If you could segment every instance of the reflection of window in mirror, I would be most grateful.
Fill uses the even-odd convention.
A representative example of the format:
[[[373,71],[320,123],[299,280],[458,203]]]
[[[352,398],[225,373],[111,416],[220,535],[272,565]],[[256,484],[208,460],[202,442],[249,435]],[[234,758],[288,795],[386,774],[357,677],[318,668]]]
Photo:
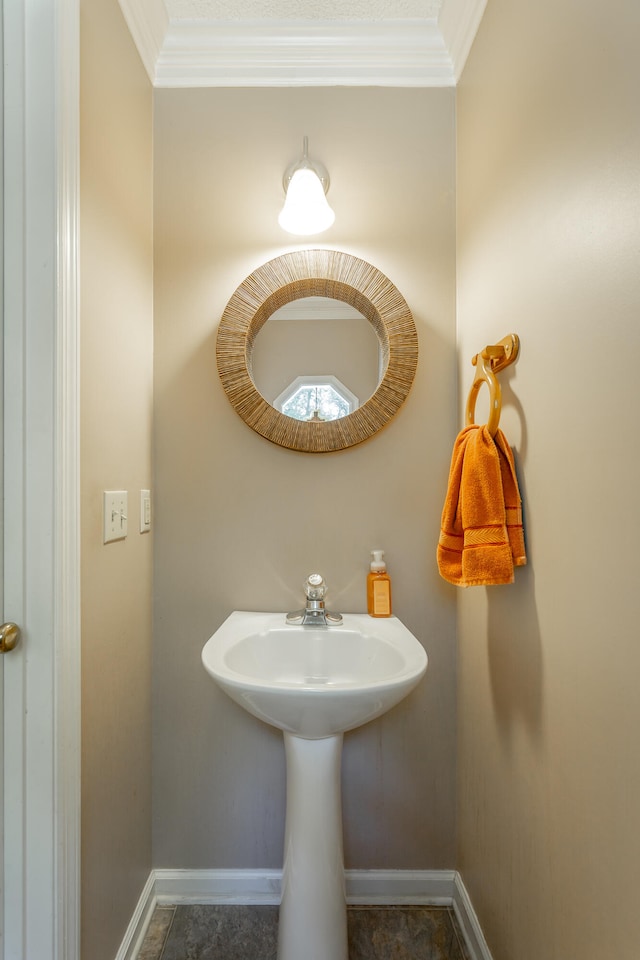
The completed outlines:
[[[299,377],[316,386],[322,380],[326,383],[339,383],[338,391],[352,406],[348,413],[365,402],[376,390],[380,381],[381,350],[378,335],[366,317],[350,305],[341,301],[322,297],[306,297],[291,302],[273,313],[257,335],[251,352],[251,376],[261,395],[275,408],[298,419],[309,419],[284,410],[278,401]],[[324,415],[320,412],[321,419],[337,419]]]
[[[274,400],[273,406],[287,416],[303,421],[327,421],[339,419],[349,414],[359,406],[358,398],[334,376],[302,376],[297,378]]]

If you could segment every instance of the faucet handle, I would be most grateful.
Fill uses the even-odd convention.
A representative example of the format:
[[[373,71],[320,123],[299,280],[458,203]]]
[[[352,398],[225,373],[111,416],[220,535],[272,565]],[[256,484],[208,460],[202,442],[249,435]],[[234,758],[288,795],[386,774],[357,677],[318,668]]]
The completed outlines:
[[[324,599],[327,592],[327,587],[322,575],[318,573],[311,573],[305,581],[303,587],[307,601],[305,609],[291,613],[286,616],[286,624],[300,624],[304,626],[318,626],[337,625],[343,622],[342,614],[325,611]]]
[[[306,597],[310,600],[323,600],[327,591],[327,587],[321,574],[317,573],[311,573],[308,577],[303,586]]]

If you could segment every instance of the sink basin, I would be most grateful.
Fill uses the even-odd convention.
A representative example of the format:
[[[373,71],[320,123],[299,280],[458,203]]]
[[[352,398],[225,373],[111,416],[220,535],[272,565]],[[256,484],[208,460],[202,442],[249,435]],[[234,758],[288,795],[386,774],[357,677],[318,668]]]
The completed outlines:
[[[427,657],[422,645],[396,617],[372,618],[365,614],[344,614],[342,624],[323,627],[286,625],[284,613],[233,612],[204,646],[202,658],[205,669],[229,696],[256,717],[288,733],[307,739],[318,739],[337,735],[374,719],[402,700],[417,684],[426,671]]]

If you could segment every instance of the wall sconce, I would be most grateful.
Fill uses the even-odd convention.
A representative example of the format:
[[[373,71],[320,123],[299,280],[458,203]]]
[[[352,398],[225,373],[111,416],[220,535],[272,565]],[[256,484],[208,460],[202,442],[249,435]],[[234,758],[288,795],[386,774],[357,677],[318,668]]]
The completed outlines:
[[[335,214],[326,199],[330,181],[326,168],[319,162],[310,160],[308,156],[308,139],[305,135],[303,139],[303,153],[301,158],[289,166],[285,172],[283,182],[286,196],[284,206],[278,217],[279,224],[287,232],[302,236],[316,234],[322,232],[332,225],[335,219]]]

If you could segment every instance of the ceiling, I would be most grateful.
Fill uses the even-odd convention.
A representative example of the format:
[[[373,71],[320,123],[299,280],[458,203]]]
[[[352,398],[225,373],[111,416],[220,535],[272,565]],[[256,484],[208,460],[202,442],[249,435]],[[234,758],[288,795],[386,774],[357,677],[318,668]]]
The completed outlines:
[[[262,86],[321,86],[325,85],[435,87],[454,86],[458,81],[488,0],[351,0],[347,5],[341,0],[119,0],[125,19],[153,85],[159,87]]]

